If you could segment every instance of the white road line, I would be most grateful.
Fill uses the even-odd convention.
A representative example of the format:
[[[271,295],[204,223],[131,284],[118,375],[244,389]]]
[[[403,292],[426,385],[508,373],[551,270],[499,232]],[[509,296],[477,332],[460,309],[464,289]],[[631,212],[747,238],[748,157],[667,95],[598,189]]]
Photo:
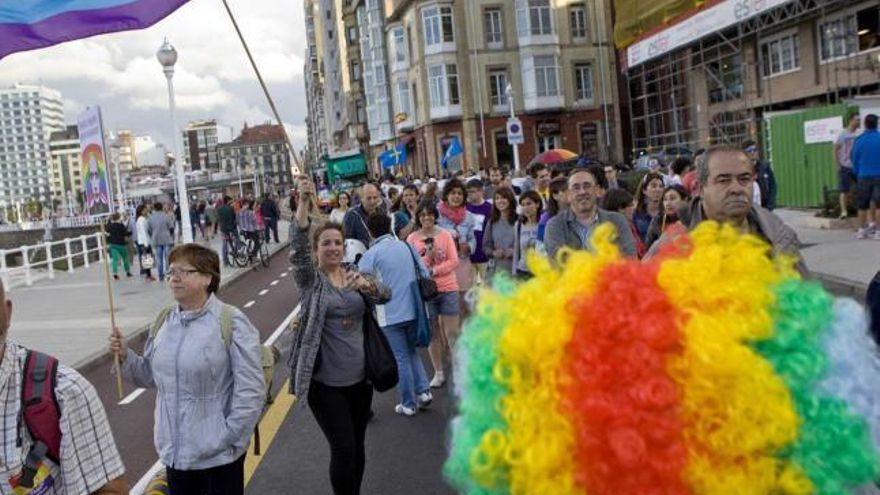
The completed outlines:
[[[280,277],[286,277],[288,274],[288,272],[282,272],[280,275]]]
[[[139,397],[140,395],[144,393],[146,389],[142,388],[138,388],[130,394],[117,403],[120,405],[125,405],[129,404]]]
[[[274,286],[278,284],[279,282],[279,280],[275,279],[277,280],[272,281],[270,284],[270,286]]]
[[[257,294],[260,296],[262,296],[269,292],[269,289],[263,289]]]
[[[255,304],[255,302],[256,301],[252,300],[248,302],[242,307],[245,309],[249,308]]]
[[[164,467],[161,461],[157,461],[141,478],[130,492],[130,495],[144,495],[147,486],[155,474]],[[264,345],[273,345],[288,327],[293,318],[301,311],[301,304],[298,304],[294,309],[276,329],[264,343]]]

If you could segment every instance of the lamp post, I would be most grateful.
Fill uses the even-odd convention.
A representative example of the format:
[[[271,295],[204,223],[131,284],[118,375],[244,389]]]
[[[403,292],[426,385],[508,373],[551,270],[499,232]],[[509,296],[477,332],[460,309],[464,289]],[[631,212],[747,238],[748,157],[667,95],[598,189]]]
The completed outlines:
[[[176,107],[175,102],[173,82],[174,66],[177,60],[177,53],[173,46],[165,39],[157,54],[157,59],[162,66],[167,80],[172,136],[175,154],[177,158],[175,172],[177,194],[181,217],[181,238],[184,243],[193,243],[192,227],[190,218],[189,203],[183,165],[184,160],[180,151],[180,146],[175,114]]]
[[[505,93],[507,97],[510,111],[510,118],[512,119],[516,118],[514,107],[514,91],[512,86],[509,82],[505,89]],[[520,169],[520,161],[518,148],[518,144],[512,144],[513,149],[514,167],[515,172],[519,173]]]

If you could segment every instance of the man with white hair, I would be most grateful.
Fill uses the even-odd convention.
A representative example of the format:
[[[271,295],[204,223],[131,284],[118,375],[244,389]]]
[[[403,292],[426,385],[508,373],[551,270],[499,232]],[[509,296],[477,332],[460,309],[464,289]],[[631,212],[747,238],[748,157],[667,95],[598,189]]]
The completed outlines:
[[[362,243],[365,249],[370,245],[371,237],[366,221],[371,214],[381,210],[382,204],[382,197],[380,188],[376,184],[370,183],[366,183],[361,187],[360,196],[361,204],[357,207],[349,209],[346,213],[343,220],[343,226],[346,239],[354,239]]]
[[[24,493],[67,494],[100,494],[105,495],[129,493],[123,478],[125,470],[112,435],[104,408],[93,386],[75,370],[59,364],[54,358],[7,341],[12,312],[12,302],[8,300],[0,278],[0,440],[0,495]]]

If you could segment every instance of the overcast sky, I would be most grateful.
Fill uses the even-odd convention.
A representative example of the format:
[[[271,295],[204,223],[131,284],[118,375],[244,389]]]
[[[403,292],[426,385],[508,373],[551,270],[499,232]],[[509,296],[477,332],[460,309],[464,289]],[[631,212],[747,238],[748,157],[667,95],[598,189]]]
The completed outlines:
[[[170,128],[165,77],[155,55],[166,35],[179,53],[174,79],[176,92],[178,129],[182,129],[191,120],[214,119],[233,128],[233,136],[238,135],[243,123],[255,124],[273,120],[268,104],[220,0],[192,0],[162,21],[145,30],[120,32],[66,43],[41,50],[12,54],[0,61],[0,86],[7,87],[14,83],[41,84],[61,91],[65,101],[65,119],[74,125],[78,113],[87,106],[99,105],[102,109],[106,130],[131,129],[136,133],[151,135],[156,141],[170,145]],[[306,140],[306,107],[302,70],[306,44],[302,0],[228,0],[296,147],[302,147]]]

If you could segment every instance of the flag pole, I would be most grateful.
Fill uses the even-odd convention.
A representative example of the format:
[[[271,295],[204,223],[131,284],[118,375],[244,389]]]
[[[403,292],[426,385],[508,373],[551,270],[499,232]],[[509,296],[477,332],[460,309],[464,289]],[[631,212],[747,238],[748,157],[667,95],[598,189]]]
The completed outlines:
[[[110,317],[111,321],[111,329],[116,327],[114,302],[112,289],[110,279],[109,258],[110,254],[106,249],[105,238],[106,234],[105,225],[105,219],[101,219],[99,223],[100,227],[99,247],[104,254],[104,267],[105,283],[107,290]],[[119,353],[114,353],[114,363],[117,385],[118,396],[120,400],[123,398],[123,388],[121,367]]]
[[[296,167],[304,173],[308,174],[308,169],[307,164],[300,162],[299,158],[294,149],[292,143],[275,104],[270,94],[262,76],[256,64],[227,0],[221,0],[224,6],[243,47],[265,95],[276,120],[281,127],[286,145],[289,153],[292,157]]]

